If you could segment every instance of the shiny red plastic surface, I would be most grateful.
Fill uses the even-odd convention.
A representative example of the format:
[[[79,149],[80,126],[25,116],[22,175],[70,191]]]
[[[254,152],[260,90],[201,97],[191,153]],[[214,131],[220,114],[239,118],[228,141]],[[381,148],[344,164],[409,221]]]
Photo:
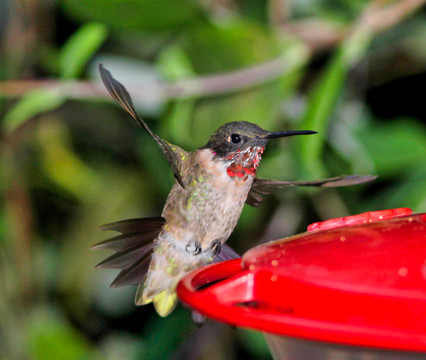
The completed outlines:
[[[361,346],[426,352],[426,214],[417,214],[401,217],[397,210],[396,218],[334,228],[328,230],[309,232],[264,244],[248,251],[242,258],[208,266],[190,274],[179,283],[178,294],[182,301],[208,317],[231,324],[294,337]]]
[[[397,217],[411,215],[413,214],[412,210],[408,208],[395,208],[397,209],[392,209],[377,211],[366,212],[361,214],[328,220],[321,222],[317,222],[309,225],[307,230],[310,231],[326,230],[340,227],[347,226],[365,224],[373,222],[378,221],[395,218]]]

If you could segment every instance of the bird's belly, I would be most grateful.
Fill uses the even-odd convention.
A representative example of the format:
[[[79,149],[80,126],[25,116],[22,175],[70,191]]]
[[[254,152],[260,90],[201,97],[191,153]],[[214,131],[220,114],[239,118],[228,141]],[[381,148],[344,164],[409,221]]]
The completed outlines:
[[[222,244],[227,240],[235,227],[239,218],[250,188],[252,180],[247,183],[235,183],[234,179],[224,178],[212,184],[210,181],[198,182],[194,187],[187,190],[181,189],[177,189],[182,196],[173,202],[167,203],[163,211],[163,216],[167,219],[168,230],[174,238],[187,244],[190,240],[199,242],[204,250],[208,248],[213,241],[220,240]]]

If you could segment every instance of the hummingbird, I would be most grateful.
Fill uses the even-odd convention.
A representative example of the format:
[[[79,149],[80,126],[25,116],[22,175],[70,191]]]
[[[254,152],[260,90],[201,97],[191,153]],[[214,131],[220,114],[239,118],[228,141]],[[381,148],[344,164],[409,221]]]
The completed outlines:
[[[103,83],[112,97],[157,143],[172,169],[175,180],[160,217],[138,218],[124,220],[101,226],[100,230],[117,231],[119,235],[94,245],[91,249],[109,249],[117,252],[100,263],[96,267],[118,269],[122,270],[112,283],[111,287],[133,284],[138,285],[135,298],[135,305],[144,305],[152,302],[158,314],[164,318],[172,312],[178,301],[175,289],[178,283],[187,273],[207,264],[239,257],[237,253],[225,244],[235,227],[245,203],[256,207],[261,204],[265,196],[277,189],[289,186],[307,186],[330,187],[353,185],[373,180],[375,176],[342,176],[316,181],[283,181],[263,179],[256,176],[258,167],[267,144],[272,140],[291,136],[316,134],[316,131],[306,130],[270,132],[253,123],[242,121],[229,122],[222,126],[211,136],[206,145],[189,152],[160,138],[135,111],[131,97],[124,86],[112,77],[111,73],[100,64],[99,69]]]

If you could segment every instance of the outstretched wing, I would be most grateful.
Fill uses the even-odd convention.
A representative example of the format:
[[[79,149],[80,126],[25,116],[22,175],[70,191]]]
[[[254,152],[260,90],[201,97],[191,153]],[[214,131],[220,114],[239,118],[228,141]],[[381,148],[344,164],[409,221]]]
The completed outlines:
[[[256,178],[248,195],[246,202],[248,204],[255,207],[260,206],[265,196],[269,194],[275,190],[283,187],[300,186],[330,187],[336,187],[347,186],[369,182],[377,178],[377,176],[372,176],[368,175],[364,176],[353,175],[345,176],[346,175],[337,177],[320,180],[306,181],[280,181]]]
[[[115,101],[135,119],[137,123],[145,129],[152,137],[156,141],[169,163],[179,184],[184,188],[185,188],[180,170],[182,166],[182,158],[187,158],[187,155],[185,151],[178,147],[170,144],[166,141],[162,139],[153,132],[142,118],[138,116],[134,108],[132,100],[125,87],[118,81],[112,77],[111,73],[100,64],[99,69],[101,76],[103,82],[108,91]]]

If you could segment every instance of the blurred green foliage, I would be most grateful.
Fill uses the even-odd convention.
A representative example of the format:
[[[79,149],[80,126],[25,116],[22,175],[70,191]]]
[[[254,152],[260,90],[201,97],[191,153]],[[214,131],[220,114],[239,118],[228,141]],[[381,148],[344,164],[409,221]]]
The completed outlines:
[[[158,215],[174,179],[155,143],[122,111],[100,90],[97,66],[100,61],[129,88],[141,114],[162,137],[189,150],[204,145],[212,132],[224,123],[235,120],[252,121],[269,130],[288,129],[310,129],[319,131],[319,135],[277,142],[268,148],[259,171],[262,177],[291,180],[308,179],[355,173],[380,175],[377,183],[338,190],[289,189],[272,194],[259,209],[246,207],[229,244],[242,253],[259,242],[303,231],[310,222],[366,211],[404,206],[419,212],[426,211],[426,135],[421,95],[413,89],[425,79],[426,49],[423,39],[426,31],[425,13],[420,11],[395,24],[386,24],[379,10],[405,1],[371,3],[365,0],[279,1],[113,0],[75,0],[22,2],[7,0],[0,3],[0,37],[4,43],[0,57],[0,241],[0,359],[264,359],[270,358],[261,333],[232,328],[209,321],[199,330],[192,323],[188,312],[180,307],[167,319],[158,318],[150,306],[134,308],[132,288],[108,289],[115,272],[94,270],[94,265],[106,255],[88,251],[89,247],[106,236],[96,230],[98,225],[120,219]],[[210,81],[219,74],[235,74],[248,69],[241,77],[223,76],[220,81]]]
[[[62,105],[66,99],[56,92],[47,90],[40,90],[36,89],[25,94],[17,104],[16,104],[7,112],[3,118],[3,122],[4,131],[10,134],[25,122],[42,113],[50,111],[55,109]]]
[[[202,3],[194,0],[179,0],[175,1],[165,0],[158,0],[154,1],[146,0],[117,0],[113,1],[103,0],[63,0],[61,4],[65,12],[75,19],[86,21],[95,20],[107,24],[112,28],[117,29],[129,29],[159,31],[173,31],[185,25],[189,25],[202,19],[204,15]]]
[[[109,31],[105,25],[98,23],[88,23],[80,28],[69,38],[59,54],[59,64],[61,77],[64,79],[70,79],[78,77],[84,69],[87,63],[105,40]]]

